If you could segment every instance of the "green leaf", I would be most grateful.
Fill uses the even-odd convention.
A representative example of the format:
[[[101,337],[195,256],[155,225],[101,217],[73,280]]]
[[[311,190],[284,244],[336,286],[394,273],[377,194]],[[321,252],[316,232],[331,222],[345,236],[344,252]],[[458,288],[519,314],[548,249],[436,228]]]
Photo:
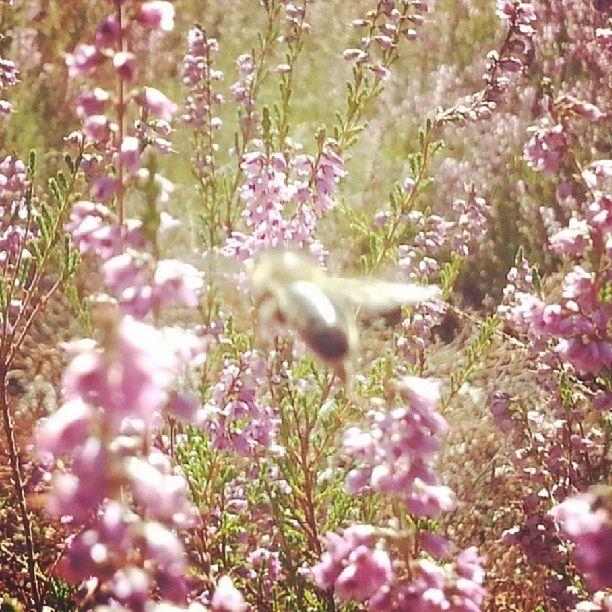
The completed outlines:
[[[51,177],[48,182],[49,186],[51,192],[58,204],[62,204],[62,199],[60,190],[57,181],[54,177]]]
[[[29,153],[28,164],[30,173],[32,176],[35,172],[36,167],[37,157],[36,151],[32,150]]]
[[[61,187],[64,191],[68,190],[68,185],[69,187],[68,181],[64,173],[60,170],[57,174],[57,179]]]

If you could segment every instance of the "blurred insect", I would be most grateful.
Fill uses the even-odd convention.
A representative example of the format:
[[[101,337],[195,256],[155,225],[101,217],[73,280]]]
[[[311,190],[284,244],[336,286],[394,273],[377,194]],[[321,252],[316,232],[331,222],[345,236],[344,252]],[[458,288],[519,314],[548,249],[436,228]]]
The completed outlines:
[[[347,380],[348,372],[358,349],[357,311],[371,317],[387,317],[403,305],[412,305],[441,297],[439,287],[389,282],[370,278],[345,278],[329,276],[304,254],[289,250],[273,250],[262,254],[255,260],[250,270],[254,299],[260,321],[265,324],[275,322],[296,331],[309,348],[323,361],[328,364],[343,381]]]

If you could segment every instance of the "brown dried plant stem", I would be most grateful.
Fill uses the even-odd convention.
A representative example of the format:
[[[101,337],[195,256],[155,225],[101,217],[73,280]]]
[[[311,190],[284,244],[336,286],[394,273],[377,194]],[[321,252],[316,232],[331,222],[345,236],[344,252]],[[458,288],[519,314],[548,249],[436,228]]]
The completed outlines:
[[[6,377],[9,370],[3,362],[0,366],[0,408],[11,468],[12,478],[15,490],[25,538],[27,558],[27,567],[31,585],[32,601],[37,612],[42,609],[38,579],[36,572],[36,561],[33,543],[32,529],[21,472],[18,448],[14,433],[14,423],[7,399],[7,382]]]

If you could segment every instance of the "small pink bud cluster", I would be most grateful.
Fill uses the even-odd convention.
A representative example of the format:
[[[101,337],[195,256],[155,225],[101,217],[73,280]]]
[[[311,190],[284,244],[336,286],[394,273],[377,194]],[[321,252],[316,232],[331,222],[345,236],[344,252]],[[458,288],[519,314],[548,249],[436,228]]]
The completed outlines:
[[[399,264],[407,273],[410,278],[419,279],[440,271],[440,264],[433,258],[443,247],[451,247],[453,251],[464,257],[468,256],[480,246],[487,233],[489,216],[487,201],[470,190],[467,198],[456,198],[453,203],[453,210],[456,216],[456,220],[450,220],[435,214],[425,215],[417,210],[409,212],[406,217],[406,221],[418,231],[414,239],[414,246],[400,245],[400,255]]]
[[[97,27],[94,39],[94,44],[79,44],[73,53],[67,56],[67,63],[70,76],[74,76],[88,73],[110,60],[116,70],[124,80],[130,80],[133,76],[135,67],[133,54],[123,51],[119,45],[128,25],[120,22],[116,14],[111,14],[103,19]],[[174,7],[171,2],[163,1],[150,1],[141,3],[134,9],[127,23],[131,25],[137,23],[146,28],[157,29],[168,31],[173,30],[174,20]]]
[[[193,308],[198,305],[198,295],[203,285],[201,273],[191,265],[177,260],[169,259],[156,260],[147,253],[135,251],[125,251],[107,260],[101,268],[105,284],[117,300],[123,312],[142,319],[150,312],[166,306],[177,305]]]
[[[257,392],[260,386],[259,382],[266,374],[266,361],[255,351],[243,353],[238,364],[227,359],[217,382],[213,387],[211,398],[196,415],[196,423],[210,435],[213,447],[222,450],[228,450],[243,456],[256,457],[267,451],[278,449],[276,445],[276,432],[280,423],[274,411]]]
[[[5,89],[14,85],[18,82],[19,76],[19,72],[14,62],[0,56],[0,96]],[[12,106],[10,102],[0,99],[0,116],[10,114],[12,110]]]
[[[90,253],[104,260],[121,254],[126,246],[137,248],[144,248],[144,243],[142,237],[142,225],[140,221],[130,220],[123,226],[117,225],[115,216],[110,209],[102,204],[86,201],[79,201],[73,206],[69,221],[65,227],[75,245],[81,253]]]
[[[221,120],[213,114],[213,109],[222,102],[222,94],[215,94],[212,89],[212,82],[222,79],[223,73],[213,68],[212,55],[218,51],[218,41],[212,37],[208,37],[205,31],[199,26],[195,26],[188,32],[188,51],[183,60],[183,82],[189,89],[189,94],[186,100],[183,120],[188,126],[205,133],[212,129],[218,129],[221,125]]]
[[[424,610],[462,610],[478,612],[483,605],[485,593],[483,586],[484,576],[480,558],[475,548],[469,548],[459,553],[454,562],[440,565],[429,559],[420,559],[410,563],[410,574],[413,578],[409,581],[400,580],[394,582],[395,572],[389,555],[380,547],[374,547],[375,541],[381,537],[372,526],[358,524],[345,529],[342,535],[327,533],[326,550],[322,555],[320,563],[312,568],[313,578],[322,589],[333,589],[340,599],[347,600],[368,601],[368,610],[375,612],[385,612],[389,610],[400,610],[408,612],[420,612]]]
[[[343,54],[344,59],[355,62],[357,66],[363,66],[374,74],[378,80],[387,80],[391,74],[389,67],[402,37],[411,41],[417,38],[417,30],[425,21],[423,14],[427,12],[428,6],[426,2],[412,1],[379,0],[375,9],[368,12],[363,19],[354,20],[351,25],[356,29],[365,32],[358,47],[346,49]]]
[[[27,212],[25,209],[26,199],[26,195],[29,184],[26,166],[20,159],[10,155],[7,155],[0,160],[0,215],[3,225],[10,219],[17,218],[23,220],[26,216]]]
[[[84,169],[92,184],[92,193],[95,200],[105,203],[125,187],[119,184],[119,176],[105,172],[105,168],[121,165],[121,179],[126,183],[128,177],[138,182],[138,171],[142,154],[147,147],[151,146],[161,153],[170,153],[172,149],[167,137],[171,130],[169,123],[178,106],[156,88],[146,86],[131,92],[128,97],[121,89],[121,99],[115,97],[105,89],[98,87],[81,93],[77,100],[77,110],[84,122],[83,134],[91,150],[84,154]],[[174,7],[170,2],[153,1],[136,4],[128,3],[129,14],[122,20],[115,14],[108,15],[99,24],[92,44],[80,44],[66,59],[70,77],[94,73],[99,74],[104,66],[111,63],[117,79],[123,83],[134,81],[136,69],[136,59],[133,53],[125,50],[124,42],[131,31],[138,26],[146,28],[167,31],[173,27]],[[125,135],[122,129],[128,102],[132,102],[139,107],[141,118],[134,122],[134,135]],[[108,114],[113,103],[116,111],[117,122],[111,120]]]
[[[510,398],[507,393],[496,391],[491,396],[489,402],[489,408],[495,423],[503,432],[509,432],[513,430],[515,426],[512,418],[512,414],[509,409],[510,402]]]
[[[523,511],[525,515],[525,520],[521,526],[514,527],[504,532],[504,541],[508,544],[519,544],[531,563],[555,567],[563,561],[564,550],[555,524],[551,516],[541,509],[541,505],[548,499],[548,495],[543,491],[541,495],[533,493],[528,495],[523,501]]]
[[[406,403],[391,410],[384,408],[372,410],[368,416],[370,428],[352,427],[345,432],[343,445],[345,453],[358,463],[349,473],[345,484],[349,493],[368,492],[377,492],[402,499],[410,512],[418,516],[437,517],[443,511],[453,510],[455,503],[453,492],[447,487],[440,484],[439,478],[431,466],[432,455],[440,448],[440,436],[446,433],[448,426],[445,420],[435,409],[439,400],[438,384],[430,380],[411,377],[406,377],[398,383],[398,390]]]
[[[250,567],[248,576],[252,583],[257,583],[261,589],[261,594],[264,600],[269,601],[273,598],[273,587],[280,581],[282,574],[282,566],[279,553],[260,546],[248,554],[247,559],[247,563]]]
[[[252,135],[256,127],[258,118],[255,113],[254,85],[255,73],[255,65],[253,55],[246,53],[239,56],[236,63],[240,77],[230,88],[233,100],[239,105],[240,120],[240,124],[245,134]]]
[[[582,265],[576,264],[562,281],[562,297],[557,303],[549,304],[532,293],[529,287],[519,290],[508,286],[505,293],[511,304],[500,307],[500,311],[519,328],[528,334],[530,341],[537,350],[544,351],[546,343],[551,342],[554,351],[562,361],[570,363],[578,373],[597,375],[612,363],[612,342],[609,325],[611,312],[600,292],[601,288],[610,282],[610,272],[604,266],[599,270],[590,271]],[[612,253],[612,200],[604,193],[594,190],[592,203],[586,203],[578,209],[565,228],[556,230],[549,240],[550,249],[569,258],[583,258],[591,252],[595,260],[601,262]],[[591,170],[586,169],[585,174],[595,190],[597,178],[590,178]]]
[[[529,128],[533,135],[526,144],[523,152],[523,156],[529,166],[536,170],[547,173],[554,174],[559,170],[562,161],[567,151],[567,136],[563,125],[559,124],[551,127],[533,128]]]
[[[37,233],[35,224],[31,222],[31,217],[36,217],[33,205],[28,196],[30,182],[25,164],[19,159],[10,155],[0,158],[0,274],[5,280],[14,277],[14,288],[26,289],[31,280],[31,275],[25,273],[30,266],[32,254],[28,248],[28,242],[36,237]],[[23,304],[18,292],[13,292],[11,302],[4,305],[3,319],[0,323],[0,332],[11,329]]]
[[[296,3],[291,0],[282,0],[284,12],[284,24],[287,30],[287,33],[283,35],[283,41],[290,44],[294,42],[297,36],[303,31],[309,31],[311,26],[305,19],[306,17],[306,7],[297,5]]]
[[[314,232],[318,219],[335,205],[332,195],[340,179],[345,175],[342,158],[335,152],[335,143],[329,139],[323,143],[316,159],[308,155],[296,155],[289,163],[281,153],[266,154],[257,151],[245,154],[241,167],[247,177],[240,189],[240,196],[245,204],[243,217],[248,228],[252,228],[250,235],[235,230],[228,239],[223,252],[244,260],[261,250],[286,246],[299,247],[311,246],[314,242]],[[293,215],[287,219],[283,213],[291,203],[297,204]],[[294,174],[296,178],[290,178],[290,173]]]
[[[490,52],[487,57],[486,73],[484,77],[486,84],[486,99],[495,103],[500,102],[510,83],[510,76],[522,72],[525,58],[532,47],[532,42],[535,32],[536,14],[532,3],[518,0],[497,0],[497,13],[501,20],[506,23],[508,30],[501,54],[495,51]]]

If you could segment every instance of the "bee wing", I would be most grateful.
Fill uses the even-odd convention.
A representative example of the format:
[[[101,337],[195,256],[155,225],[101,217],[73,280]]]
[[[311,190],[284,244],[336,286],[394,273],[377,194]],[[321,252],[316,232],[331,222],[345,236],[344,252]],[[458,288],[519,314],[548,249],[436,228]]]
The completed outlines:
[[[431,300],[439,299],[443,296],[440,288],[434,285],[421,285],[406,283],[394,283],[370,278],[356,279],[331,277],[326,280],[326,289],[348,301],[353,305],[373,313],[383,313],[403,305],[412,305]]]

